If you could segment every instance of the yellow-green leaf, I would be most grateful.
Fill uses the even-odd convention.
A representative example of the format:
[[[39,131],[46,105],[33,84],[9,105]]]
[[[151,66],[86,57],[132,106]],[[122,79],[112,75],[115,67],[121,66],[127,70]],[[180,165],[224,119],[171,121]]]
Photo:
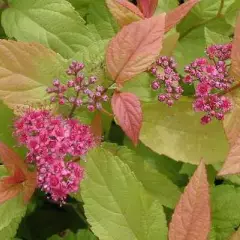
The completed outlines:
[[[99,147],[91,151],[87,156],[86,169],[86,176],[81,185],[82,191],[82,195],[84,202],[85,213],[94,233],[102,240],[120,240],[124,239],[128,240],[154,240],[156,239],[167,240],[167,229],[165,217],[162,207],[158,199],[150,197],[141,184],[136,178],[128,165],[122,162],[119,158],[103,148]]]
[[[0,43],[0,97],[4,102],[7,105],[11,108],[24,107],[37,103],[42,103],[46,97],[50,97],[46,93],[46,89],[51,83],[53,79],[63,74],[66,67],[64,59],[54,52],[37,43],[27,43],[11,41],[1,40]]]
[[[212,163],[224,161],[228,151],[228,145],[221,122],[214,121],[210,124],[206,126],[201,125],[200,120],[202,114],[196,113],[192,110],[191,102],[183,100],[178,102],[171,108],[161,103],[149,103],[143,104],[143,116],[144,114],[142,130],[140,134],[140,140],[155,152],[166,155],[173,159],[195,164],[198,164],[201,158],[204,158],[205,163]]]

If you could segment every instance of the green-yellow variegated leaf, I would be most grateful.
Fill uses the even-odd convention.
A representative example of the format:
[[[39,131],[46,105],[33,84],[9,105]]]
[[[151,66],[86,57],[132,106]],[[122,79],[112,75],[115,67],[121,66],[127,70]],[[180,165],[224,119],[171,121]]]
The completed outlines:
[[[11,108],[24,107],[38,103],[43,103],[44,99],[49,97],[46,93],[46,89],[51,83],[54,78],[59,77],[65,73],[66,63],[62,57],[51,50],[37,43],[27,43],[11,41],[1,40],[0,43],[0,99]]]
[[[205,163],[212,163],[224,161],[228,151],[228,145],[226,137],[224,133],[222,125],[220,122],[214,121],[210,124],[203,126],[200,122],[201,114],[196,113],[193,111],[191,102],[187,99],[184,99],[175,103],[174,107],[170,108],[163,104],[158,102],[154,103],[149,103],[143,104],[143,124],[139,139],[147,146],[157,153],[166,155],[173,159],[194,164],[198,164],[201,158],[204,158]],[[218,139],[217,144],[216,139]]]
[[[72,57],[76,51],[80,51],[82,47],[90,45],[94,42],[94,37],[87,27],[85,25],[84,21],[74,9],[70,3],[65,0],[13,0],[9,2],[9,8],[5,9],[2,15],[2,24],[8,37],[15,38],[20,41],[33,42],[38,42],[52,49],[67,58]]]
[[[99,147],[91,151],[87,156],[86,169],[86,176],[81,185],[84,204],[85,213],[94,233],[102,240],[120,240],[124,239],[139,240],[151,240],[156,239],[167,240],[167,229],[165,217],[162,207],[158,200],[153,198],[146,192],[141,184],[136,178],[128,165],[121,161],[119,158],[103,148]]]

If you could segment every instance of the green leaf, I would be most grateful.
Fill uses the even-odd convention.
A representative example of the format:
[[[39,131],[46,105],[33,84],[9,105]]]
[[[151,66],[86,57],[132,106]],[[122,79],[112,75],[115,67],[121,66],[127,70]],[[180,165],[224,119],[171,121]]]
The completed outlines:
[[[0,114],[1,124],[0,141],[10,146],[12,146],[16,145],[16,141],[13,137],[13,132],[12,134],[13,128],[12,129],[14,117],[13,111],[0,101]]]
[[[190,12],[181,22],[178,27],[178,29],[181,33],[187,31],[195,26],[203,25],[209,23],[215,19],[217,15],[220,8],[221,2],[223,0],[218,0],[214,1],[210,0],[201,0],[194,6]],[[222,10],[222,14],[225,14],[226,10],[235,0],[224,0],[224,5]]]
[[[237,15],[239,11],[240,7],[240,2],[239,0],[235,0],[235,2],[233,3],[226,9],[225,18],[228,24],[232,25],[234,28],[236,24]]]
[[[231,41],[229,37],[225,35],[220,34],[212,31],[207,28],[204,29],[205,32],[206,46],[217,44],[222,44],[229,43]]]
[[[156,11],[155,10],[155,15],[157,15],[163,12],[167,12],[177,7],[179,3],[178,4],[178,0],[163,0],[165,1],[161,0],[163,1],[158,1],[158,5]]]
[[[228,239],[229,236],[234,232],[234,228],[238,227],[240,223],[240,212],[236,209],[240,209],[240,188],[229,185],[220,185],[213,188],[211,196],[212,196],[212,229],[215,233],[215,238],[210,238],[213,240],[223,240]]]
[[[221,123],[217,121],[213,121],[212,123],[205,126],[201,125],[200,121],[201,115],[200,113],[196,113],[192,110],[192,106],[188,99],[183,98],[176,103],[174,107],[170,108],[164,104],[156,102],[157,103],[149,103],[143,104],[143,112],[144,116],[142,129],[140,135],[140,140],[147,146],[159,154],[164,154],[173,159],[194,164],[198,164],[202,157],[206,163],[211,163],[220,162],[224,160],[228,152],[228,144]],[[216,139],[218,139],[218,143],[216,145]]]
[[[163,240],[167,239],[167,229],[165,217],[162,207],[158,200],[153,198],[147,194],[143,187],[136,178],[127,164],[123,163],[119,158],[103,148],[99,147],[91,151],[87,156],[86,169],[87,174],[81,186],[82,188],[82,196],[85,203],[84,207],[86,215],[94,233],[102,240],[116,240],[121,239],[142,240],[159,239]]]
[[[89,5],[91,2],[91,0],[68,0],[73,6],[78,13],[83,17],[85,17],[88,11]]]
[[[122,92],[127,92],[134,93],[141,101],[148,102],[152,101],[157,99],[157,92],[152,90],[151,87],[151,83],[154,79],[155,78],[148,73],[144,72],[131,79],[130,81],[126,81],[122,89],[121,88]]]
[[[194,173],[197,167],[198,166],[188,163],[184,163],[182,166],[181,170],[180,171],[181,174],[185,174],[188,175],[189,178],[192,177],[192,176]]]
[[[183,163],[174,161],[174,160],[167,157],[168,156],[160,155],[158,154],[147,147],[142,143],[140,142],[137,146],[137,147],[133,146],[132,142],[127,138],[125,138],[124,143],[127,147],[131,149],[137,156],[143,158],[145,163],[146,162],[150,164],[155,169],[160,173],[164,175],[169,179],[175,184],[179,186],[185,186],[188,180],[186,178],[179,174],[180,169],[181,170]]]
[[[240,185],[240,174],[235,174],[233,175],[226,175],[221,177],[226,181],[224,182],[228,182],[228,181],[237,185]],[[222,169],[223,163],[217,163],[213,165],[213,166],[218,173],[221,169]]]
[[[180,32],[180,36],[174,52],[174,55],[178,64],[178,68],[179,72],[183,74],[185,66],[193,61],[197,58],[206,56],[205,55],[205,49],[206,45],[205,34],[205,28],[206,28],[211,31],[213,31],[219,34],[227,36],[233,33],[233,28],[228,24],[226,22],[223,18],[218,18],[213,20],[212,20],[204,24],[202,24],[198,25],[196,22],[196,27],[192,28],[188,28],[184,29],[185,28],[179,27],[178,30]],[[195,18],[187,20],[192,23],[196,20],[194,19]]]
[[[98,32],[102,39],[109,39],[113,37],[116,33],[118,30],[118,25],[109,11],[106,5],[105,0],[93,0],[89,6],[89,8],[87,18],[87,22],[95,25],[95,26],[98,31]]]
[[[191,62],[197,58],[205,56],[204,51],[206,46],[205,33],[204,29],[207,28],[211,31],[215,32],[222,35],[228,36],[233,33],[233,28],[225,21],[224,17],[216,17],[220,8],[221,0],[211,1],[213,0],[200,0],[193,8],[190,12],[181,22],[177,27],[177,31],[180,33],[180,38],[175,50],[174,55],[176,59],[178,64],[178,68],[179,72],[183,74],[184,67]],[[225,14],[227,8],[235,0],[225,0],[224,5],[222,10],[222,14]]]
[[[159,200],[161,204],[170,208],[174,208],[181,194],[180,190],[176,185],[171,182],[169,178],[157,170],[155,166],[147,161],[146,156],[142,156],[138,155],[131,150],[126,147],[121,147],[116,145],[105,143],[103,147],[110,150],[113,154],[119,157],[123,162],[127,164],[141,183],[148,193],[149,193],[155,198]]]
[[[0,214],[1,218],[0,225],[0,239],[8,240],[12,240],[13,238],[16,234],[19,224],[21,221],[26,212],[26,205],[25,207],[22,200],[22,196],[19,196],[9,200],[3,204],[0,205]]]
[[[66,58],[72,57],[76,52],[93,43],[94,37],[84,24],[84,20],[80,16],[74,9],[68,1],[64,0],[37,0],[39,1],[31,0],[26,1],[24,0],[12,0],[9,4],[10,7],[5,10],[2,15],[2,24],[6,33],[9,37],[13,37],[20,41],[35,42],[41,43],[59,53]]]
[[[25,152],[23,148],[19,147],[16,148],[17,142],[15,138],[13,136],[13,122],[15,118],[15,116],[12,110],[5,105],[1,100],[0,103],[0,113],[1,125],[2,127],[0,133],[0,141],[6,144],[11,147],[15,147],[14,150],[15,151],[22,155],[24,158],[25,156]]]
[[[87,47],[84,47],[81,51],[76,53],[72,58],[72,59],[80,61],[84,63],[85,65],[84,72],[89,75],[95,75],[100,79],[98,80],[102,81],[106,78],[105,67],[105,49],[107,45],[108,41],[109,40],[100,40]]]
[[[58,235],[54,235],[51,237],[47,239],[49,240],[97,240],[97,239],[94,235],[93,233],[86,229],[81,229],[83,230],[78,231],[76,234],[70,231],[69,231],[62,237],[61,237]]]
[[[191,178],[195,171],[197,167],[198,166],[187,163],[184,163],[182,166],[182,167],[180,171],[181,174],[184,174],[188,175],[189,178]],[[213,166],[211,165],[206,165],[207,175],[209,184],[214,184],[215,178],[217,173]]]
[[[8,170],[6,169],[4,165],[0,165],[0,177],[7,176],[9,175]]]

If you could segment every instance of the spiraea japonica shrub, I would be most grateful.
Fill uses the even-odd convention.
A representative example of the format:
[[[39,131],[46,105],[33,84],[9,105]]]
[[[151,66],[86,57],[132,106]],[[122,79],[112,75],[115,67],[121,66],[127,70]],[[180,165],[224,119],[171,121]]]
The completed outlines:
[[[0,4],[1,14],[0,65],[0,114],[1,120],[0,145],[0,239],[43,240],[77,239],[86,240],[231,240],[240,239],[240,136],[240,0],[234,0],[139,0],[135,1],[123,0],[1,0]]]

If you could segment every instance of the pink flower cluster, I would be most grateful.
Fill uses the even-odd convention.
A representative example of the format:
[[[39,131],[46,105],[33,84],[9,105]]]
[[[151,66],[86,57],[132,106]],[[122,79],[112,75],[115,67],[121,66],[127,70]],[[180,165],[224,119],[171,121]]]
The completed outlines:
[[[205,116],[201,120],[201,124],[206,124],[210,122],[214,118],[219,120],[223,120],[225,114],[231,110],[232,105],[230,101],[227,97],[221,96],[218,92],[227,90],[233,85],[234,79],[229,76],[229,67],[226,62],[229,58],[231,54],[231,47],[230,43],[225,45],[214,45],[207,48],[206,52],[210,59],[204,58],[199,58],[194,61],[189,65],[185,67],[185,71],[187,74],[183,80],[186,83],[191,84],[195,81],[196,82],[195,93],[196,100],[194,101],[193,106],[194,110],[198,112],[205,112]]]
[[[87,106],[87,109],[92,112],[98,109],[98,110],[102,109],[102,102],[108,101],[108,97],[105,93],[105,88],[102,86],[94,86],[97,81],[97,77],[93,76],[86,78],[82,71],[84,68],[84,64],[76,61],[73,61],[66,72],[68,75],[73,77],[72,79],[68,80],[66,84],[62,84],[59,79],[53,80],[53,86],[48,88],[47,87],[47,92],[55,95],[51,97],[51,102],[55,102],[58,101],[60,105],[66,104],[75,105],[76,107],[80,107],[84,105]],[[67,90],[71,90],[69,89],[73,89],[75,93],[75,96],[69,97],[67,95]]]
[[[16,120],[14,125],[15,129],[15,134],[20,144],[25,145],[29,151],[27,157],[27,161],[36,165],[38,175],[37,179],[38,187],[51,196],[53,200],[63,203],[65,200],[68,194],[76,192],[79,188],[79,184],[83,177],[84,170],[76,162],[72,161],[72,157],[78,157],[87,153],[89,149],[94,146],[94,139],[89,126],[81,124],[76,120],[72,119],[64,119],[60,116],[53,116],[48,110],[29,110],[22,116]]]
[[[160,90],[161,93],[158,96],[158,100],[165,103],[169,106],[172,106],[176,100],[178,100],[181,96],[183,92],[183,88],[179,85],[180,77],[176,70],[176,63],[174,59],[171,57],[163,56],[156,60],[155,64],[151,69],[151,73],[157,78],[152,82],[151,86],[153,90]]]
[[[210,46],[206,49],[206,53],[209,58],[212,59],[216,58],[217,59],[223,61],[230,59],[231,55],[232,45],[230,42],[229,44],[213,45]]]

